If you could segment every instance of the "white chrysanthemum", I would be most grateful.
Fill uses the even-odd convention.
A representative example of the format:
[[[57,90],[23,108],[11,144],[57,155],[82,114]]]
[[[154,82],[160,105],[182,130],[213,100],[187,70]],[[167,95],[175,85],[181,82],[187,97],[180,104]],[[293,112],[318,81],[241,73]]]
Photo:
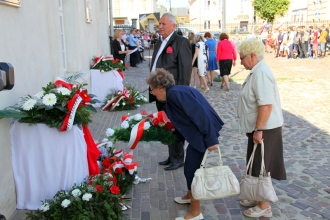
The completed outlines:
[[[125,129],[129,127],[129,125],[128,120],[127,122],[126,120],[121,123],[121,128],[124,128]]]
[[[52,106],[56,103],[57,99],[56,100],[56,95],[52,93],[48,94],[46,94],[43,98],[43,102],[42,100],[43,104],[44,104],[48,106]]]
[[[44,212],[48,211],[50,208],[48,203],[44,203],[43,205],[40,205],[42,206],[38,209]]]
[[[22,105],[23,110],[28,111],[32,109],[36,103],[36,100],[34,99],[28,99],[23,105],[23,107]]]
[[[133,116],[134,120],[137,120],[138,121],[142,119],[142,115],[139,113]]]
[[[123,61],[121,60],[120,61],[123,65]]]
[[[79,189],[75,189],[71,192],[74,197],[79,197],[81,195],[81,191]]]
[[[71,93],[72,92],[68,89],[64,87],[59,87],[58,89],[57,87],[57,92],[62,94],[63,95],[70,95]]]
[[[92,194],[88,193],[85,193],[82,198],[82,200],[87,201],[88,201],[92,198]]]
[[[109,127],[106,131],[106,135],[109,136],[113,136],[114,132],[114,130],[110,128]]]
[[[150,124],[149,122],[145,122],[144,125],[144,130],[145,130],[149,129],[151,125]]]
[[[127,104],[124,102],[121,104],[124,106]]]
[[[66,199],[64,199],[61,204],[62,207],[67,208],[71,202],[70,200]]]
[[[44,95],[44,91],[43,90],[41,91],[34,95],[34,96],[38,98],[42,98]]]
[[[101,142],[106,143],[104,142],[108,142],[108,140],[109,139],[105,138],[104,139],[103,138]]]
[[[148,101],[146,97],[143,98],[146,103]]]

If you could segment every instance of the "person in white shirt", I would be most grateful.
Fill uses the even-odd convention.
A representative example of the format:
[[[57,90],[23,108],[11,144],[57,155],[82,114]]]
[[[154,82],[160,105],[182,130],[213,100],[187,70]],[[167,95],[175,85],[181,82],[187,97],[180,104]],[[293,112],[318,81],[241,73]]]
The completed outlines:
[[[252,176],[258,177],[260,173],[261,163],[261,147],[260,145],[263,141],[265,146],[264,159],[266,172],[270,172],[271,177],[278,180],[286,180],[286,172],[284,164],[282,132],[283,120],[283,115],[281,106],[279,93],[275,78],[271,70],[264,60],[265,47],[262,42],[255,39],[251,39],[241,43],[239,47],[239,51],[241,63],[250,73],[243,83],[239,98],[237,111],[238,117],[239,131],[246,134],[248,138],[248,144],[247,148],[246,161],[249,161],[251,155],[255,144],[258,144],[255,154],[254,161],[252,168]],[[240,200],[241,206],[255,206],[243,212],[244,215],[254,218],[265,217],[272,217],[272,211],[269,202],[263,201]]]

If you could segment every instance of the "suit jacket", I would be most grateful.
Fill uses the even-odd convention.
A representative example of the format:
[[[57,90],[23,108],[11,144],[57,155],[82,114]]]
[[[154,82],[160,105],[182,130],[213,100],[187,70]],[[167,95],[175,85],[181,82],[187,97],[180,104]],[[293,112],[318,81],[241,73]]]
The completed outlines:
[[[156,68],[163,68],[168,71],[174,76],[175,84],[178,85],[189,85],[191,76],[192,68],[192,57],[191,46],[189,40],[183,37],[178,35],[175,31],[168,41],[164,49],[160,55],[158,59],[156,64]],[[158,41],[155,45],[155,47],[152,58],[150,69],[151,70],[153,66],[159,49],[161,45],[162,41]],[[150,94],[149,97],[149,102],[157,101],[156,97]]]
[[[113,41],[113,55],[114,59],[124,60],[126,55],[127,54],[119,54],[119,50],[120,52],[121,50],[120,42],[116,39],[114,40]],[[122,42],[125,46],[125,50],[126,50],[126,46],[128,46],[122,41],[124,40],[121,40]]]
[[[175,128],[193,148],[200,152],[205,152],[207,148],[219,143],[218,139],[219,135],[219,132],[224,124],[222,120],[200,92],[192,87],[177,85],[167,88],[166,95],[166,109],[167,115],[173,124]]]

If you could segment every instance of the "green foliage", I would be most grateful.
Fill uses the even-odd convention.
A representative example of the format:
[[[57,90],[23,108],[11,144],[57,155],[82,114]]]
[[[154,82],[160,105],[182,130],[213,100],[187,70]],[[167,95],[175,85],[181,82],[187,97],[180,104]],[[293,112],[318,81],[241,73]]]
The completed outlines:
[[[75,185],[68,191],[61,190],[57,192],[53,199],[44,201],[42,206],[37,211],[26,212],[27,219],[34,220],[83,220],[106,219],[121,220],[123,215],[121,205],[123,201],[121,197],[129,192],[135,179],[135,174],[131,175],[127,169],[123,168],[117,168],[115,172],[110,168],[112,163],[117,162],[122,159],[113,156],[114,147],[106,149],[109,153],[108,156],[101,156],[100,159],[102,173],[94,176],[89,176],[81,185]]]
[[[272,22],[275,20],[276,16],[276,15],[283,16],[286,14],[290,5],[290,0],[254,0],[253,3],[253,5],[256,15],[263,19],[270,21],[268,22]]]
[[[94,66],[91,67],[91,69],[100,69],[101,72],[106,72],[112,70],[118,70],[123,71],[127,69],[127,67],[118,59],[108,60],[102,59],[99,63]],[[96,57],[94,57],[93,60],[94,63],[97,58],[98,57]]]
[[[66,90],[67,93],[61,93],[56,87],[54,83],[48,83],[46,87],[43,87],[41,92],[33,96],[30,95],[20,98],[20,101],[13,106],[10,106],[3,110],[0,110],[0,119],[5,118],[18,118],[19,122],[33,124],[39,123],[43,123],[51,127],[61,127],[61,126],[68,111],[68,102],[76,93],[80,93],[85,94],[89,99],[89,97],[85,91],[81,92],[86,84],[78,84],[71,90]],[[76,112],[73,124],[81,126],[81,125],[91,123],[91,114],[97,110],[89,104],[85,103],[84,98]],[[46,105],[43,100],[43,97],[50,94],[54,95],[56,102],[51,105]],[[29,100],[35,103],[30,105],[30,108],[24,107]],[[88,101],[92,104],[99,101],[91,99]]]
[[[141,105],[147,104],[148,102],[147,98],[136,89],[132,86],[127,85],[126,87],[125,85],[124,91],[118,91],[112,94],[108,94],[105,99],[104,103],[102,107],[103,107],[111,100],[113,100],[113,104],[122,97],[124,97],[116,104],[118,105],[111,110],[112,105],[108,105],[110,106],[105,109],[109,111],[114,111],[131,110],[136,109]]]

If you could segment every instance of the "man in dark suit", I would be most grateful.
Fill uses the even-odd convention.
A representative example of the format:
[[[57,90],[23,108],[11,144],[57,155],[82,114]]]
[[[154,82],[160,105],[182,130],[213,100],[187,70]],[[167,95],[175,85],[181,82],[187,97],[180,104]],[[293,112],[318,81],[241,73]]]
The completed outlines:
[[[189,86],[190,82],[192,67],[192,57],[191,46],[189,40],[183,37],[178,35],[175,31],[176,25],[176,21],[174,16],[170,13],[166,13],[160,18],[159,25],[159,33],[162,37],[162,40],[158,40],[155,46],[152,58],[150,69],[152,72],[156,70],[156,68],[163,68],[168,71],[174,76],[175,84],[178,85],[185,85]],[[168,145],[169,151],[169,157],[164,161],[158,163],[161,165],[169,165],[163,169],[168,170],[173,170],[178,168],[184,165],[184,152],[183,145],[185,139],[181,138],[182,140],[172,145]],[[157,111],[165,110],[166,113],[166,102],[158,101],[154,95],[150,94],[149,97],[149,102],[156,101]]]

